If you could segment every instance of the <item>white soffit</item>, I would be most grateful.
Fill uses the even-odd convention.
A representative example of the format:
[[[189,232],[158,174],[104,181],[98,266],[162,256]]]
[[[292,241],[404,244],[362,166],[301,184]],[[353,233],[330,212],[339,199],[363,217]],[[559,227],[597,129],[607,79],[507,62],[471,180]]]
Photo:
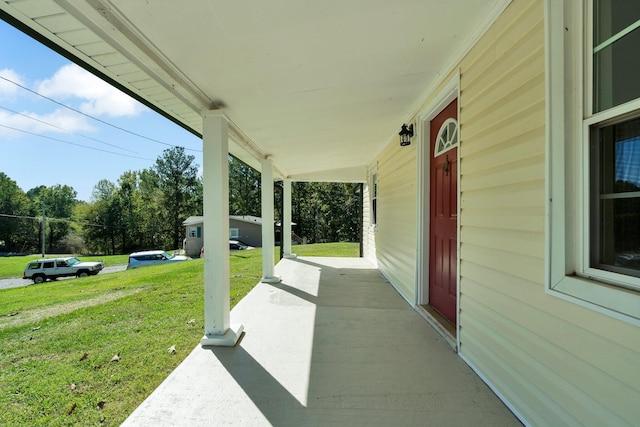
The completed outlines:
[[[318,1],[304,0],[279,2],[202,0],[183,2],[164,0],[1,0],[0,8],[7,13],[189,129],[201,133],[203,110],[221,108],[232,121],[230,152],[254,167],[260,165],[256,158],[271,155],[279,175],[321,180],[354,181],[354,172],[364,181],[364,167],[383,146],[396,139],[400,126],[412,116],[427,90],[446,73],[455,54],[465,50],[481,28],[502,10],[505,0],[436,0]]]

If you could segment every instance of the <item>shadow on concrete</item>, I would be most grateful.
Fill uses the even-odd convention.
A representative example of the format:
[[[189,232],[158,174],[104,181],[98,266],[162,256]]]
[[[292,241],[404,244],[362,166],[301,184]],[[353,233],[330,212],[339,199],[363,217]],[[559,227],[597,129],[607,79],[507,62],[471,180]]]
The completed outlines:
[[[245,350],[241,341],[236,348],[215,348],[210,350],[269,422],[276,426],[329,425],[456,425],[492,426],[521,424],[484,384],[404,301],[375,268],[335,267],[324,262],[307,259],[292,260],[282,283],[265,285],[271,287],[272,302],[288,298],[287,304],[310,304],[316,306],[312,330],[300,329],[292,333],[312,335],[311,347],[300,352],[298,363],[308,363],[308,377],[299,380],[307,383],[306,400],[295,396],[258,359]],[[301,278],[313,276],[318,271],[317,287],[300,288]]]

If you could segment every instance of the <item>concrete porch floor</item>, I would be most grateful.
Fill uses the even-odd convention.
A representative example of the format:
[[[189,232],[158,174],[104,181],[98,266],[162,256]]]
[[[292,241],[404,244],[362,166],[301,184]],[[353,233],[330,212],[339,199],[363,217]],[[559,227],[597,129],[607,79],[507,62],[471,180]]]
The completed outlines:
[[[258,426],[268,425],[281,426],[521,426],[520,422],[438,334],[404,300],[369,262],[360,258],[314,258],[283,259],[276,267],[276,273],[284,279],[279,285],[259,284],[231,311],[231,322],[244,324],[245,334],[235,348],[202,348],[198,345],[182,363],[125,421],[124,426],[214,426],[225,425]]]

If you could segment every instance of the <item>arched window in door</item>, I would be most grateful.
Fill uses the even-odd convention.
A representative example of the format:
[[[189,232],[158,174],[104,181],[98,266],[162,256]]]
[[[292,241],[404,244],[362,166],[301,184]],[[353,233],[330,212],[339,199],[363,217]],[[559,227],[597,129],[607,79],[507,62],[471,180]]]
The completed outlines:
[[[448,118],[442,125],[439,129],[435,145],[434,154],[434,158],[453,148],[458,145],[458,124],[457,120],[453,118]]]

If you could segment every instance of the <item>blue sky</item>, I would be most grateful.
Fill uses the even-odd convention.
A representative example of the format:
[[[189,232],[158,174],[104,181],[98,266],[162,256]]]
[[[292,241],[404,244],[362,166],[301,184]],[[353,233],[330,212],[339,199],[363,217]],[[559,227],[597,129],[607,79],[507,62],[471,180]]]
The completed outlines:
[[[69,185],[77,191],[79,200],[89,201],[95,184],[103,178],[116,183],[122,172],[152,167],[156,159],[168,146],[139,137],[92,119],[93,117],[112,125],[157,141],[185,147],[188,154],[195,155],[197,165],[202,166],[201,140],[185,130],[75,65],[63,57],[0,20],[0,170],[14,180],[23,191],[39,186]],[[84,113],[80,114],[39,96],[33,91]]]

